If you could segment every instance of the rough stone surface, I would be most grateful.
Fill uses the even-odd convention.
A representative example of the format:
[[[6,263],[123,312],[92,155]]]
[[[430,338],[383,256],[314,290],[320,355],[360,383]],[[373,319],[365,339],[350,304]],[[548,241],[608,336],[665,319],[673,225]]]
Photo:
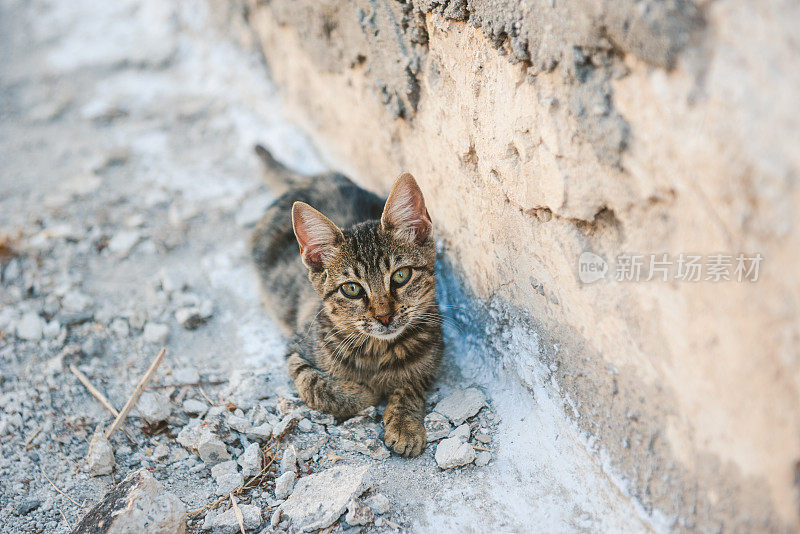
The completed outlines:
[[[170,416],[171,410],[171,404],[168,398],[162,393],[155,391],[146,391],[141,396],[136,404],[136,408],[138,412],[145,421],[152,423],[166,420]]]
[[[217,485],[215,491],[216,495],[221,496],[227,495],[237,489],[244,483],[244,479],[241,473],[235,472],[227,472],[221,475],[217,479]]]
[[[386,459],[390,456],[390,452],[378,438],[365,438],[361,440],[351,440],[343,437],[340,441],[341,448],[346,451],[357,452],[378,460]]]
[[[296,474],[292,471],[286,471],[275,480],[275,499],[286,499],[291,494],[296,482],[297,478]]]
[[[429,442],[438,440],[447,437],[451,431],[451,426],[448,418],[441,414],[435,412],[431,412],[424,417],[424,424],[426,431],[427,441]]]
[[[35,341],[41,339],[45,325],[45,323],[37,313],[30,312],[25,314],[16,326],[16,335],[23,340]]]
[[[372,509],[375,514],[380,515],[388,513],[390,509],[390,501],[388,497],[382,493],[376,493],[367,499],[366,504]]]
[[[262,461],[262,454],[260,446],[256,443],[251,443],[237,460],[238,464],[242,467],[242,474],[246,481],[261,471]]]
[[[320,473],[316,473],[300,479],[296,484],[293,493],[280,507],[283,516],[287,517],[295,528],[306,531],[325,528],[333,523],[345,510],[350,500],[358,497],[371,486],[371,478],[368,466],[357,467],[341,465],[337,465]]]
[[[214,436],[208,436],[199,441],[197,445],[197,451],[201,459],[206,463],[212,465],[230,458],[230,454],[227,450],[227,448],[223,442]]]
[[[345,521],[352,526],[367,525],[372,523],[375,518],[372,509],[361,501],[357,499],[352,499],[347,506],[347,512],[345,516]]]
[[[149,322],[144,325],[143,336],[144,340],[149,343],[159,344],[161,345],[165,344],[169,336],[169,328],[167,325],[156,323],[151,323]]]
[[[240,528],[235,511],[232,507],[224,512],[215,516],[211,523],[212,533],[217,534],[236,534],[240,532]],[[239,508],[242,514],[245,528],[248,531],[258,528],[263,522],[263,518],[259,506],[239,504]]]
[[[479,390],[475,388],[468,388],[464,390],[457,391],[442,400],[435,406],[434,410],[439,413],[445,416],[455,425],[461,425],[464,421],[477,413],[485,404],[485,395]]]
[[[287,447],[284,451],[280,461],[280,467],[281,473],[293,472],[297,472],[297,455],[295,451],[294,447]]]
[[[470,437],[471,430],[468,424],[464,423],[451,431],[448,437],[452,438],[456,438],[464,442],[468,441]]]
[[[102,428],[98,427],[95,432],[92,438],[87,455],[87,461],[90,472],[94,475],[103,475],[111,473],[115,465],[115,461],[113,449],[106,436]]]
[[[475,465],[481,467],[486,465],[490,462],[492,458],[492,454],[487,451],[480,451],[476,453]]]
[[[247,430],[246,436],[250,439],[258,440],[263,442],[268,440],[271,436],[273,431],[273,427],[268,421],[257,426],[254,426]]]
[[[440,468],[444,469],[462,466],[470,463],[474,461],[476,457],[476,453],[470,444],[457,437],[443,439],[437,446],[435,456],[437,464]]]
[[[142,533],[147,532],[169,534],[183,534],[186,530],[185,518],[186,508],[179,498],[164,490],[163,486],[146,470],[138,470],[130,474],[114,488],[107,493],[81,520],[73,532],[116,534],[137,532]]]
[[[183,402],[182,408],[187,414],[196,415],[201,415],[205,413],[208,409],[208,405],[206,402],[196,399],[188,399]]]

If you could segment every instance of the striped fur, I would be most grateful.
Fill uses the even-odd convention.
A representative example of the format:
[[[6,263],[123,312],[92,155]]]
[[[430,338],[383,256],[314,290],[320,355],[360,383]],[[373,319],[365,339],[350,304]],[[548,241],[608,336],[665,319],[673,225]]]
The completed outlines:
[[[286,367],[302,399],[311,407],[343,419],[386,399],[384,442],[397,453],[414,457],[423,451],[427,439],[422,422],[425,396],[437,373],[442,353],[441,321],[436,300],[435,260],[436,250],[424,201],[413,177],[405,173],[398,180],[387,203],[338,174],[330,174],[300,179],[293,175],[292,187],[270,206],[252,236],[252,253],[260,275],[264,304],[291,338]],[[349,299],[339,289],[346,282],[358,283],[363,289],[363,298]],[[391,275],[403,267],[411,267],[411,276],[403,286],[391,283]],[[301,256],[292,226],[292,205],[299,200],[317,209],[311,210],[303,204],[295,208],[295,230],[302,246],[308,245]],[[276,165],[274,158],[263,159],[267,165]],[[392,317],[386,326],[378,319]],[[342,233],[331,230],[330,220]]]

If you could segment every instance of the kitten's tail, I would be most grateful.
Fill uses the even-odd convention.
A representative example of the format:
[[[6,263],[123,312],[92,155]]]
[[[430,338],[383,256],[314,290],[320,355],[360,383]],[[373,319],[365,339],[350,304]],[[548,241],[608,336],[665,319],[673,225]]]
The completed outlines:
[[[279,196],[296,185],[306,180],[306,178],[291,170],[275,159],[269,151],[263,145],[255,144],[254,149],[256,154],[262,162],[264,171],[264,180],[272,192],[277,196]]]

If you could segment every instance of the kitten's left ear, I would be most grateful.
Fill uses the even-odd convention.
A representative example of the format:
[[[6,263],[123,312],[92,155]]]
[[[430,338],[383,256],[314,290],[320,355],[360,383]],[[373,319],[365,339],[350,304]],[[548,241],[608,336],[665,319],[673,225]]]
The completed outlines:
[[[430,236],[432,227],[431,220],[427,211],[422,193],[413,176],[407,172],[400,175],[395,182],[387,199],[381,219],[381,225],[385,230],[393,232],[398,238],[412,241],[417,244],[421,244]]]

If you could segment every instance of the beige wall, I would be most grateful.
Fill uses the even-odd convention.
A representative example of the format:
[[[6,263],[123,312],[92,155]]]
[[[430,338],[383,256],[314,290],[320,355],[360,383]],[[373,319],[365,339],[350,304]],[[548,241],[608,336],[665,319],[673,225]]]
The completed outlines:
[[[726,527],[800,529],[800,499],[795,481],[800,453],[800,234],[798,224],[800,156],[800,56],[796,37],[797,7],[767,7],[755,2],[717,2],[705,6],[706,29],[669,71],[646,64],[631,53],[620,58],[620,72],[609,80],[614,110],[626,120],[630,133],[616,163],[600,156],[592,139],[576,134],[594,115],[608,118],[608,107],[602,102],[585,110],[579,125],[567,104],[572,81],[561,69],[528,75],[523,66],[510,63],[471,25],[427,14],[428,46],[419,72],[420,94],[416,114],[407,120],[393,118],[376,96],[374,85],[363,65],[325,71],[303,48],[302,37],[292,25],[278,24],[269,7],[251,5],[250,23],[261,38],[267,62],[295,115],[335,160],[331,162],[382,193],[401,171],[410,170],[420,181],[438,232],[476,296],[498,298],[527,313],[559,350],[545,356],[556,363],[555,382],[577,412],[576,422],[592,435],[645,508],[671,517],[681,529]],[[585,249],[612,260],[621,253],[715,254],[762,253],[759,282],[578,282],[578,258]]]

